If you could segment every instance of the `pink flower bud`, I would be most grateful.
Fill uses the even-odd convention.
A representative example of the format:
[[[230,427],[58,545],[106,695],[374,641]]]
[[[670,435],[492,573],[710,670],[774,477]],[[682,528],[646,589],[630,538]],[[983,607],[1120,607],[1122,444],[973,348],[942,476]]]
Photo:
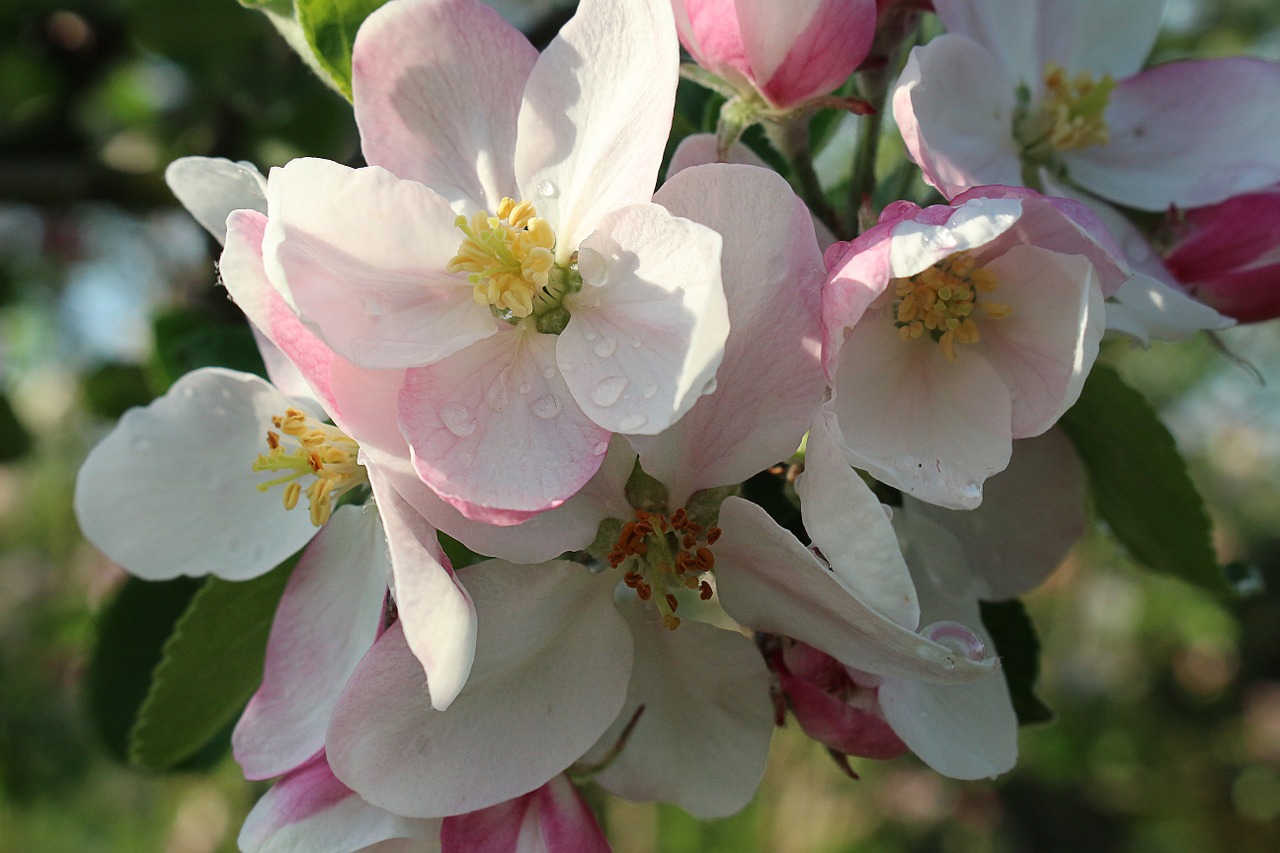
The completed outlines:
[[[1194,296],[1221,313],[1245,323],[1262,321],[1280,316],[1280,184],[1264,190],[1235,196],[1215,205],[1185,211],[1175,227],[1176,240],[1163,260],[1177,280]]]
[[[783,4],[774,0],[672,0],[681,42],[699,65],[741,90],[756,89],[772,107],[786,109],[839,88],[865,58],[871,46],[876,24],[876,0],[797,0]]]

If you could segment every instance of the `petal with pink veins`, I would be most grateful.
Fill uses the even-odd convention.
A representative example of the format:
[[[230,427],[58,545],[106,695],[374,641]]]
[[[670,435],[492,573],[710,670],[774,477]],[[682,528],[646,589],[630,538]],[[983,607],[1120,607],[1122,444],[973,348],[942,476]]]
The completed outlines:
[[[445,271],[464,237],[446,200],[432,190],[375,166],[356,170],[323,160],[299,159],[271,172],[268,182],[269,215],[262,247],[267,277],[333,351],[365,367],[390,368],[429,364],[494,333],[496,321],[485,307],[476,305],[467,278]]]
[[[566,264],[571,254],[611,210],[651,199],[671,124],[680,53],[669,0],[582,0],[577,12],[543,52],[529,76],[518,121],[518,139],[515,158],[516,176],[525,199],[534,202],[557,234],[557,261]]]
[[[582,243],[578,263],[584,287],[563,302],[573,317],[558,338],[556,361],[575,400],[589,418],[611,432],[652,435],[663,430],[680,418],[709,387],[721,362],[728,329],[727,309],[721,279],[721,235],[702,225],[670,214],[658,204],[641,204],[613,211],[600,221],[600,228]]]
[[[472,666],[477,636],[477,615],[467,591],[456,578],[440,546],[436,530],[405,501],[377,468],[369,468],[370,481],[385,530],[397,611],[406,642],[426,673],[431,703],[440,712],[449,707],[465,684]]]
[[[615,578],[590,573],[581,565],[561,561],[528,567],[490,561],[458,571],[473,599],[479,623],[475,660],[467,685],[446,712],[432,709],[420,665],[408,648],[398,623],[387,630],[361,662],[333,714],[327,739],[329,759],[338,777],[369,801],[398,814],[420,817],[440,817],[477,811],[532,791],[566,769],[597,740],[622,708],[631,671],[632,643],[630,633],[611,601]]]
[[[576,403],[557,366],[556,338],[523,326],[503,328],[499,333],[433,365],[407,371],[399,399],[399,425],[413,452],[413,462],[421,478],[463,515],[489,524],[514,524],[559,505],[576,493],[599,468],[608,446],[609,432],[592,422]]]
[[[956,346],[954,362],[947,359],[940,346],[925,338],[909,341],[900,340],[891,312],[884,310],[868,315],[852,330],[844,346],[841,364],[833,379],[831,398],[823,409],[835,415],[840,430],[837,436],[851,463],[868,471],[876,478],[920,499],[952,508],[974,508],[981,502],[981,484],[986,478],[1006,467],[1010,454],[1012,407],[1009,390],[999,372],[973,347]]]
[[[943,684],[978,679],[995,669],[994,661],[976,662],[895,622],[860,600],[826,565],[756,505],[734,496],[722,503],[718,524],[724,533],[715,545],[717,594],[726,612],[737,622],[751,629],[796,638],[866,673],[912,678]],[[878,504],[869,515],[860,508],[846,516],[849,530],[861,530],[890,523]]]
[[[513,166],[516,143],[516,125],[524,86],[539,54],[529,41],[490,7],[476,0],[390,3],[371,14],[359,30],[352,54],[352,82],[355,117],[360,130],[362,151],[368,163],[429,186],[466,214],[482,208],[492,210],[504,195],[514,194],[517,187]]]
[[[1043,433],[1077,400],[1097,354],[1105,323],[1103,299],[1093,267],[1082,255],[1064,255],[1032,245],[1018,245],[984,265],[984,269],[994,274],[1001,284],[989,298],[1010,308],[1010,314],[1002,319],[982,318],[980,340],[973,346],[1004,379],[1012,402],[1012,437],[1025,438]]]
[[[267,647],[262,684],[254,694],[236,726],[232,739],[235,756],[249,780],[265,779],[284,774],[322,750],[330,714],[349,676],[375,639],[381,624],[390,567],[382,526],[373,508],[341,507],[315,537],[292,572],[275,615]]]
[[[1280,98],[1280,63],[1250,58],[1226,58],[1172,62],[1150,68],[1120,82],[1114,89],[1104,118],[1110,130],[1110,143],[1073,151],[1063,157],[1070,179],[1090,191],[1124,205],[1150,211],[1164,211],[1171,205],[1195,207],[1216,203],[1234,195],[1258,189],[1280,181],[1280,147],[1273,141],[1280,136],[1280,113],[1267,107]]]
[[[437,848],[432,842],[439,834],[440,821],[418,820],[399,816],[370,805],[341,783],[333,774],[322,754],[312,761],[288,774],[263,795],[246,819],[238,839],[239,849],[248,853],[347,853],[392,839],[417,839],[420,844],[412,849],[421,853]]]
[[[716,378],[716,391],[700,398],[680,420],[656,436],[632,436],[631,443],[638,451],[645,471],[667,485],[671,506],[680,506],[696,490],[739,482],[794,453],[825,392],[825,379],[820,366],[820,292],[825,273],[807,208],[776,173],[748,166],[708,165],[682,171],[660,189],[655,199],[672,212],[712,228],[724,236],[722,275],[730,330]],[[760,210],[771,210],[768,229],[760,230]]]
[[[806,0],[784,4],[771,0],[738,0],[737,7],[743,40],[757,87],[770,103],[783,108],[793,106],[813,97],[829,94],[842,84],[868,54],[876,28],[875,0]]]
[[[111,559],[142,579],[157,580],[210,574],[229,580],[245,580],[265,573],[307,543],[316,532],[306,511],[286,511],[279,491],[260,493],[255,485],[270,478],[251,469],[258,454],[267,452],[266,434],[272,419],[294,404],[265,381],[253,375],[217,368],[202,368],[182,376],[167,393],[144,408],[133,408],[124,414],[112,432],[92,450],[78,473],[74,503],[82,533]]]
[[[634,599],[619,606],[630,627],[634,644],[634,663],[626,704],[612,725],[582,760],[587,765],[601,762],[622,743],[621,752],[592,779],[613,794],[631,800],[655,800],[674,803],[699,819],[715,819],[738,812],[752,797],[765,768],[773,726],[773,711],[769,696],[769,675],[753,642],[739,634],[685,618],[676,630],[665,630],[656,607]],[[638,711],[639,716],[624,743],[621,739]]]

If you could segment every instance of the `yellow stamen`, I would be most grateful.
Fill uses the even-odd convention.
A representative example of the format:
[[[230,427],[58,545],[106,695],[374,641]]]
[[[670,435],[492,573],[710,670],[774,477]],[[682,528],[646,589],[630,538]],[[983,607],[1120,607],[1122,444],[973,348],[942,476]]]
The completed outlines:
[[[910,277],[894,279],[891,283],[899,300],[894,311],[894,321],[901,341],[912,341],[926,336],[939,345],[948,360],[956,361],[955,344],[975,344],[980,338],[978,326],[971,316],[976,305],[984,316],[991,319],[1003,319],[1011,313],[1011,307],[1002,303],[977,302],[977,295],[995,292],[999,283],[994,273],[976,266],[976,261],[969,251],[962,251],[946,257],[932,266]]]
[[[1042,108],[1046,128],[1045,134],[1048,144],[1058,150],[1075,150],[1094,145],[1107,145],[1110,140],[1109,129],[1103,116],[1116,83],[1109,74],[1096,80],[1086,71],[1069,78],[1063,66],[1048,62],[1044,72],[1045,98]]]
[[[482,210],[469,219],[459,215],[455,224],[466,236],[446,268],[453,273],[466,273],[468,281],[473,285],[473,297],[478,304],[490,306],[506,318],[525,318],[534,313],[534,301],[540,290],[547,287],[554,261],[555,236],[548,222],[538,216],[532,202],[504,198],[498,207],[496,217]]]
[[[335,427],[315,420],[302,411],[290,408],[284,415],[272,417],[272,424],[281,432],[267,431],[268,452],[257,457],[252,466],[253,471],[279,471],[284,475],[257,485],[259,491],[266,492],[278,485],[284,485],[283,503],[287,511],[295,509],[304,490],[298,479],[310,476],[316,479],[305,489],[311,522],[319,528],[331,517],[334,504],[346,491],[368,482],[365,470],[357,461],[359,445]]]

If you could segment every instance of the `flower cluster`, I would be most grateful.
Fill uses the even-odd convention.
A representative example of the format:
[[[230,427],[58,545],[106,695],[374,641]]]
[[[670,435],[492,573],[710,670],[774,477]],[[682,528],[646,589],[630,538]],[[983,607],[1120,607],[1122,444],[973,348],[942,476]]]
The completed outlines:
[[[1275,314],[1280,67],[1241,58],[1142,67],[1163,3],[934,0],[946,33],[913,50],[890,91],[892,63],[929,4],[836,0],[783,4],[753,0],[587,0],[541,54],[480,0],[395,0],[363,22],[351,58],[353,103],[367,167],[299,158],[263,177],[249,165],[194,157],[174,162],[167,177],[178,198],[224,243],[219,278],[256,330],[271,380],[211,367],[188,374],[149,407],[129,412],[83,464],[75,504],[85,535],[135,576],[156,580],[187,574],[252,579],[301,549],[270,631],[263,679],[234,731],[234,753],[249,779],[277,779],[242,829],[243,850],[355,850],[403,837],[443,851],[608,850],[608,843],[575,787],[587,778],[618,797],[673,802],[701,819],[730,815],[750,801],[765,765],[772,730],[789,708],[807,734],[841,754],[885,760],[908,750],[939,772],[962,780],[996,776],[1015,764],[1017,716],[979,601],[1018,596],[1049,575],[1086,526],[1084,469],[1057,422],[1080,398],[1107,331],[1174,339],[1227,323],[1210,306],[1247,322]],[[891,110],[911,158],[939,194],[832,217],[803,131],[814,112],[858,103]],[[686,72],[729,96],[718,140],[685,138],[663,177],[683,44],[700,68]],[[764,121],[806,199],[735,140],[751,121]],[[1172,211],[1158,233],[1142,233],[1118,208]],[[441,533],[485,559],[456,567],[444,553]]]

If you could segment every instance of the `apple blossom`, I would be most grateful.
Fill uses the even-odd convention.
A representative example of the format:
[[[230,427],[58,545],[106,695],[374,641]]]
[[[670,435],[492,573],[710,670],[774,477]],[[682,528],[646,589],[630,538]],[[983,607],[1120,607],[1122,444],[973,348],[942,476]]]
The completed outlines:
[[[352,170],[323,160],[296,160],[268,176],[261,250],[266,277],[297,315],[336,354],[362,368],[402,370],[397,417],[420,478],[465,516],[508,525],[564,503],[600,467],[610,432],[657,433],[685,412],[713,380],[727,330],[719,270],[720,236],[650,202],[672,109],[677,73],[677,48],[670,8],[660,0],[588,1],[540,57],[523,37],[478,0],[409,0],[381,7],[361,26],[352,57],[355,111],[369,168]],[[236,271],[224,262],[222,273],[231,289]]]
[[[561,774],[535,791],[477,812],[443,819],[441,833],[441,853],[470,853],[483,850],[489,853],[608,853],[611,849],[591,810],[568,779]]]
[[[1076,0],[936,0],[934,5],[948,32],[913,51],[892,97],[894,114],[910,153],[929,181],[949,198],[976,185],[1028,183],[1039,187],[1043,176],[1063,178],[1105,199],[1144,210],[1203,206],[1280,180],[1280,149],[1270,143],[1280,131],[1280,112],[1269,108],[1280,92],[1280,63],[1244,58],[1178,61],[1143,70],[1140,65],[1153,44],[1165,2],[1154,0],[1116,4]]]
[[[824,360],[833,390],[823,409],[835,416],[836,436],[852,463],[909,494],[950,508],[973,508],[981,502],[981,482],[1008,464],[1012,439],[1041,434],[1075,401],[1095,357],[1103,328],[1102,300],[1127,278],[1111,256],[1105,230],[1083,205],[1010,188],[982,188],[958,197],[953,205],[922,209],[903,201],[884,210],[880,223],[849,244],[837,244],[826,253],[831,272],[824,296]]]
[[[761,98],[771,108],[784,111],[831,92],[840,87],[867,55],[875,32],[876,4],[871,0],[808,0],[783,5],[769,0],[672,0],[680,40],[696,62],[743,96]]]

